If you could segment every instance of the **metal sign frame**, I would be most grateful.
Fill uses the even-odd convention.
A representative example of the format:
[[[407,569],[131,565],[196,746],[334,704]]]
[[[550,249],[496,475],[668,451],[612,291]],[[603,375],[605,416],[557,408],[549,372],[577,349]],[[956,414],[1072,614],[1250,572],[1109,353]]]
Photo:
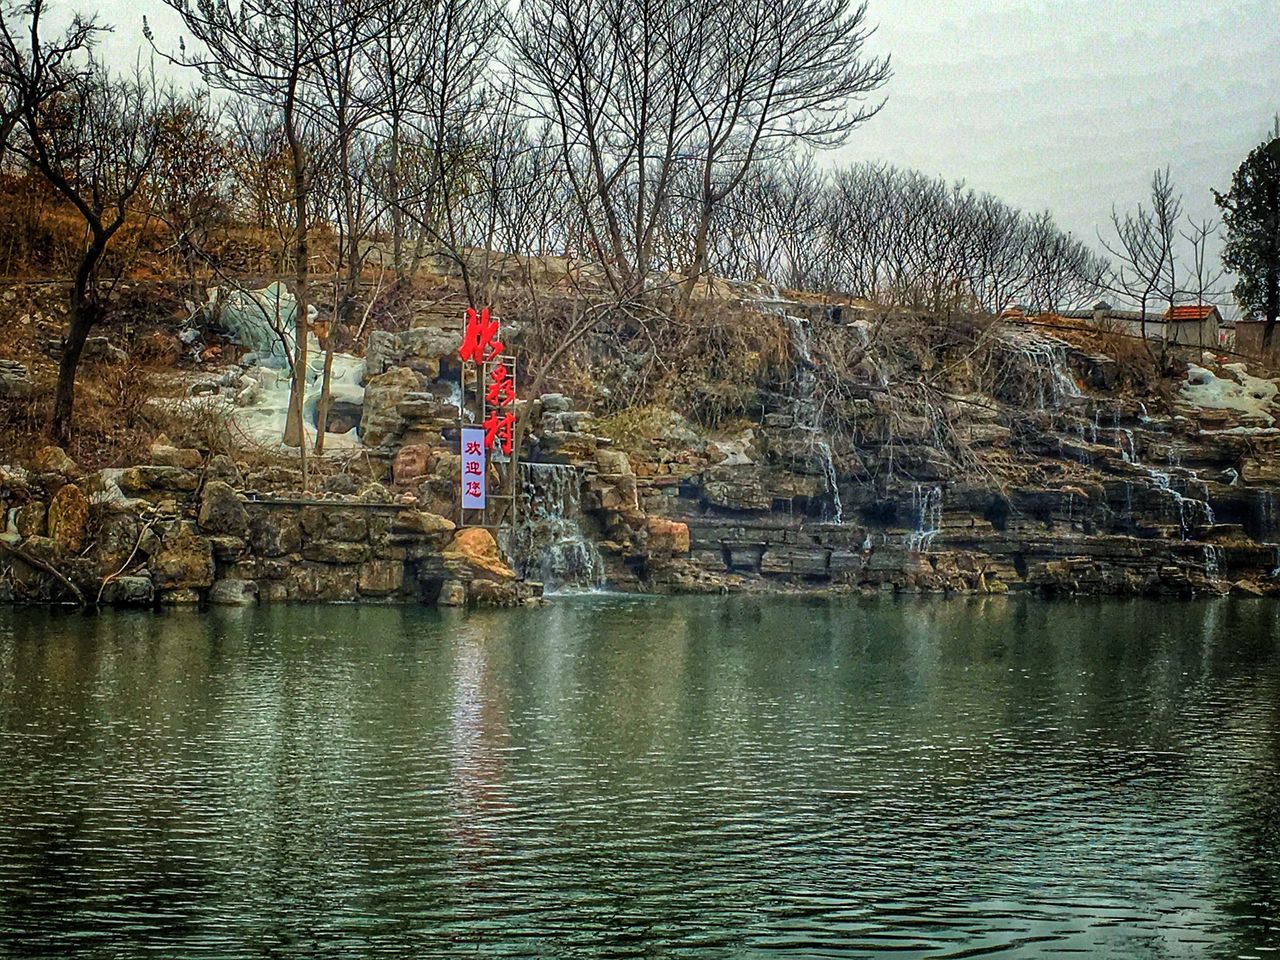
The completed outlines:
[[[511,456],[503,453],[499,444],[486,451],[485,482],[485,505],[483,509],[468,509],[463,507],[463,487],[459,487],[459,527],[482,527],[495,531],[505,525],[514,527],[517,521],[520,496],[518,477],[519,450],[514,441]],[[459,454],[464,455],[462,427],[483,427],[490,413],[498,409],[510,412],[514,418],[516,401],[505,407],[491,407],[487,401],[487,387],[493,369],[501,364],[505,366],[514,386],[517,368],[515,355],[502,353],[476,364],[463,364],[460,373],[459,434]],[[474,424],[466,423],[468,370],[476,378],[474,382],[476,419]],[[492,490],[489,479],[496,465],[499,475],[498,493]]]

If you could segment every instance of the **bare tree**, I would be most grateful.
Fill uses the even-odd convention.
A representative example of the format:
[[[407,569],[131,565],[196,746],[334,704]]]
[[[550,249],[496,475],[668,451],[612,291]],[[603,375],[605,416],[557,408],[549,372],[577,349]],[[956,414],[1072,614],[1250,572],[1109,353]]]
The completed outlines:
[[[377,42],[371,47],[372,71],[383,78],[375,93],[385,132],[389,133],[388,191],[385,196],[391,211],[393,230],[393,261],[400,276],[406,272],[405,255],[396,242],[406,220],[415,224],[419,233],[419,254],[423,239],[459,267],[471,301],[474,297],[465,240],[471,228],[460,218],[469,198],[481,190],[489,90],[487,80],[489,60],[501,35],[501,8],[492,0],[397,0],[380,15]]]
[[[1140,203],[1134,211],[1121,215],[1114,207],[1112,211],[1113,240],[1101,239],[1102,244],[1116,261],[1115,270],[1109,282],[1110,289],[1137,304],[1140,312],[1140,331],[1144,341],[1147,336],[1147,305],[1163,291],[1172,294],[1176,287],[1176,270],[1173,245],[1181,204],[1180,198],[1174,196],[1167,168],[1155,172],[1152,179],[1150,209]]]
[[[105,295],[99,285],[100,269],[111,242],[130,217],[130,206],[154,160],[158,139],[159,96],[151,78],[140,71],[117,79],[91,55],[98,36],[105,28],[94,19],[75,15],[70,25],[52,40],[42,35],[43,0],[32,0],[21,7],[0,10],[0,73],[16,99],[21,135],[12,146],[83,219],[87,236],[71,284],[68,334],[61,357],[50,432],[57,443],[65,443],[71,439],[76,374],[87,335],[106,316]]]
[[[1216,262],[1211,262],[1208,253],[1209,241],[1218,236],[1218,222],[1209,218],[1198,220],[1187,218],[1187,228],[1180,232],[1189,247],[1188,279],[1183,293],[1198,307],[1217,304],[1221,299],[1223,292],[1219,286],[1225,275],[1224,269]],[[1216,342],[1208,345],[1203,342],[1203,321],[1201,319],[1199,347],[1217,346]]]
[[[170,248],[182,262],[192,299],[198,302],[201,293],[198,274],[204,255],[215,231],[225,226],[229,218],[227,182],[231,164],[231,148],[224,129],[220,110],[212,105],[206,91],[188,97],[176,98],[161,120],[154,170],[146,189],[153,213],[168,227],[172,241]]]
[[[391,223],[392,263],[397,280],[403,282],[421,252],[421,242],[412,259],[406,254],[407,222],[425,223],[430,234],[436,239],[450,232],[448,221],[457,205],[457,164],[473,162],[468,145],[483,117],[490,59],[500,35],[501,8],[492,0],[385,0],[370,8],[370,42],[362,44],[363,68],[371,85],[369,102],[380,120],[378,132],[384,140],[379,152],[383,174],[382,190]]]
[[[287,257],[293,245],[295,221],[293,209],[292,161],[284,131],[277,112],[272,107],[245,97],[235,97],[228,105],[230,147],[229,176],[233,183],[232,198],[237,213],[260,231],[273,234],[277,242],[271,252],[273,272],[278,274],[284,271]]]
[[[359,283],[367,252],[366,242],[379,217],[372,185],[373,144],[367,127],[374,117],[374,85],[366,68],[365,54],[374,41],[369,18],[351,15],[352,8],[334,4],[321,12],[319,66],[305,89],[309,108],[314,118],[313,179],[317,186],[317,213],[327,213],[336,233],[333,314],[317,331],[324,351],[321,390],[316,409],[316,454],[323,453],[330,403],[333,362],[338,329],[354,319]]]
[[[865,98],[879,90],[890,77],[889,59],[868,56],[865,47],[873,31],[866,23],[866,3],[855,5],[849,0],[703,0],[691,9],[699,42],[690,45],[691,57],[684,65],[688,94],[697,115],[693,156],[698,164],[698,213],[693,260],[687,269],[686,299],[707,266],[708,233],[715,208],[736,190],[756,162],[796,144],[830,148],[844,142],[853,129],[877,113],[883,103],[867,104]]]
[[[586,228],[591,249],[616,296],[628,296],[643,290],[681,154],[691,135],[695,117],[682,72],[699,37],[673,0],[522,0],[509,32],[509,41],[516,54],[514,69],[535,119],[550,126],[561,154],[561,163]]]
[[[210,85],[258,101],[278,113],[287,145],[292,186],[294,295],[297,303],[289,410],[283,440],[287,445],[304,447],[303,413],[307,374],[310,251],[309,241],[313,218],[307,106],[304,87],[320,70],[331,47],[334,24],[364,17],[364,12],[347,0],[331,3],[326,0],[164,0],[180,16],[200,47],[192,50],[182,45],[177,53],[168,55],[174,62],[197,69]]]

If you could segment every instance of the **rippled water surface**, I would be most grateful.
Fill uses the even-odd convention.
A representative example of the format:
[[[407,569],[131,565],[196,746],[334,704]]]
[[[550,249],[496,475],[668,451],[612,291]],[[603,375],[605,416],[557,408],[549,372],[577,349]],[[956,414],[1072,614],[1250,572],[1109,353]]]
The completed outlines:
[[[1280,955],[1280,604],[1040,603],[1003,600],[890,602],[584,597],[537,610],[470,614],[384,607],[283,607],[201,613],[72,615],[0,609],[0,957],[744,957],[1053,955],[1164,958]]]

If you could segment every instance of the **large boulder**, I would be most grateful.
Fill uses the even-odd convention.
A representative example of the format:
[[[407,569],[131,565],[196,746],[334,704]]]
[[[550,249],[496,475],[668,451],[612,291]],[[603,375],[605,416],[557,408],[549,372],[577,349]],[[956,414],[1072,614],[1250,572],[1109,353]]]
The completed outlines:
[[[300,520],[303,533],[308,541],[325,540],[355,543],[366,541],[368,536],[368,525],[366,515],[361,510],[319,506],[308,506],[301,511]]]
[[[121,509],[114,506],[94,508],[98,518],[93,553],[96,563],[104,576],[116,573],[131,558],[142,559],[139,541],[140,525],[136,516],[129,509]]]
[[[633,472],[628,455],[620,450],[604,448],[596,450],[596,461],[599,472],[606,475],[629,475]]]
[[[251,525],[251,543],[256,554],[263,557],[275,557],[298,553],[301,549],[302,541],[301,529],[298,515],[292,511],[261,507],[256,509]]]
[[[457,527],[451,520],[431,512],[409,509],[404,509],[397,514],[392,528],[395,532],[418,534],[431,538],[443,539],[452,534]]]
[[[221,480],[234,487],[243,487],[244,480],[240,470],[231,458],[223,454],[215,454],[210,460],[205,472],[206,482],[213,480]]]
[[[405,423],[396,408],[406,395],[418,389],[418,378],[416,373],[407,367],[397,367],[379,375],[371,377],[366,384],[360,429],[362,442],[367,447],[377,447],[393,439]]]
[[[199,485],[199,477],[189,470],[179,467],[152,465],[141,465],[122,470],[117,482],[123,492],[133,494],[145,494],[157,492],[193,492]]]
[[[89,511],[88,502],[79,488],[74,484],[68,483],[60,487],[51,500],[48,508],[47,523],[48,535],[64,550],[69,553],[79,553],[85,544]]]
[[[249,532],[249,519],[247,511],[234,489],[224,481],[216,480],[206,483],[202,493],[198,517],[198,526],[205,532],[244,538]]]
[[[650,516],[646,521],[648,552],[652,555],[664,555],[687,554],[690,549],[690,534],[687,524],[659,517]]]
[[[358,587],[361,594],[368,596],[386,596],[396,593],[402,588],[404,581],[404,563],[394,560],[370,560],[361,565],[358,577]]]
[[[104,604],[115,606],[137,606],[146,607],[154,604],[154,587],[150,577],[141,575],[124,576],[108,581],[102,589],[101,599]]]
[[[470,572],[472,578],[487,578],[503,581],[516,579],[514,571],[506,564],[492,535],[487,529],[480,527],[470,527],[458,531],[451,542],[441,553],[447,569],[461,573]]]
[[[424,444],[412,444],[403,447],[397,452],[393,461],[392,470],[393,483],[402,485],[428,474],[431,466],[431,448]]]
[[[186,524],[180,524],[175,532],[171,531],[163,540],[148,562],[157,587],[168,590],[188,590],[206,588],[214,583],[214,558],[211,544],[208,539],[200,536]]]
[[[357,542],[321,540],[306,543],[301,552],[305,559],[321,563],[344,564],[358,563],[368,558],[371,554],[371,546],[365,542]]]
[[[38,501],[32,501],[19,508],[14,517],[14,526],[21,537],[45,536],[47,532],[46,519],[46,508],[44,504]]]
[[[441,606],[460,607],[466,605],[467,599],[466,585],[458,580],[447,580],[442,585],[437,602]]]
[[[284,580],[287,599],[293,600],[305,600],[331,602],[355,600],[357,596],[358,577],[357,568],[350,566],[302,561],[290,565]]]
[[[258,596],[258,585],[254,580],[229,578],[217,581],[209,592],[208,599],[211,604],[230,606],[246,606],[256,604]]]
[[[199,450],[191,448],[183,448],[175,447],[165,442],[159,440],[151,445],[150,456],[152,464],[162,466],[178,467],[187,470],[197,470],[203,465],[203,457]]]

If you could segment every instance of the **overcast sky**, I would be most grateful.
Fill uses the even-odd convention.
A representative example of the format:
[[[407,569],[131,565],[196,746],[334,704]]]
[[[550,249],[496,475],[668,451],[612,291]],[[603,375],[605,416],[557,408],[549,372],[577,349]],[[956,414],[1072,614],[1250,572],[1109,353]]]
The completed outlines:
[[[1234,168],[1271,128],[1273,114],[1280,110],[1280,2],[1276,0],[1078,0],[977,2],[972,0],[871,0],[869,12],[879,25],[876,44],[892,53],[895,70],[884,111],[858,132],[844,151],[852,156],[882,159],[961,179],[1023,208],[1052,210],[1065,227],[1090,240],[1108,220],[1112,202],[1126,206],[1144,197],[1153,171],[1167,163],[1191,213],[1202,216],[1215,212],[1209,188],[1227,189]]]
[[[1267,132],[1280,105],[1280,0],[869,0],[869,19],[879,27],[871,48],[892,54],[895,74],[888,86],[886,109],[854,134],[840,156],[882,160],[961,180],[1027,210],[1051,209],[1063,227],[1092,242],[1107,225],[1112,203],[1126,207],[1145,197],[1152,172],[1168,163],[1190,214],[1207,216],[1215,214],[1210,188],[1226,189],[1236,166]],[[144,43],[140,31],[143,14],[151,18],[162,36],[179,32],[174,17],[159,0],[98,0],[97,9],[117,28],[107,51],[128,61]]]

